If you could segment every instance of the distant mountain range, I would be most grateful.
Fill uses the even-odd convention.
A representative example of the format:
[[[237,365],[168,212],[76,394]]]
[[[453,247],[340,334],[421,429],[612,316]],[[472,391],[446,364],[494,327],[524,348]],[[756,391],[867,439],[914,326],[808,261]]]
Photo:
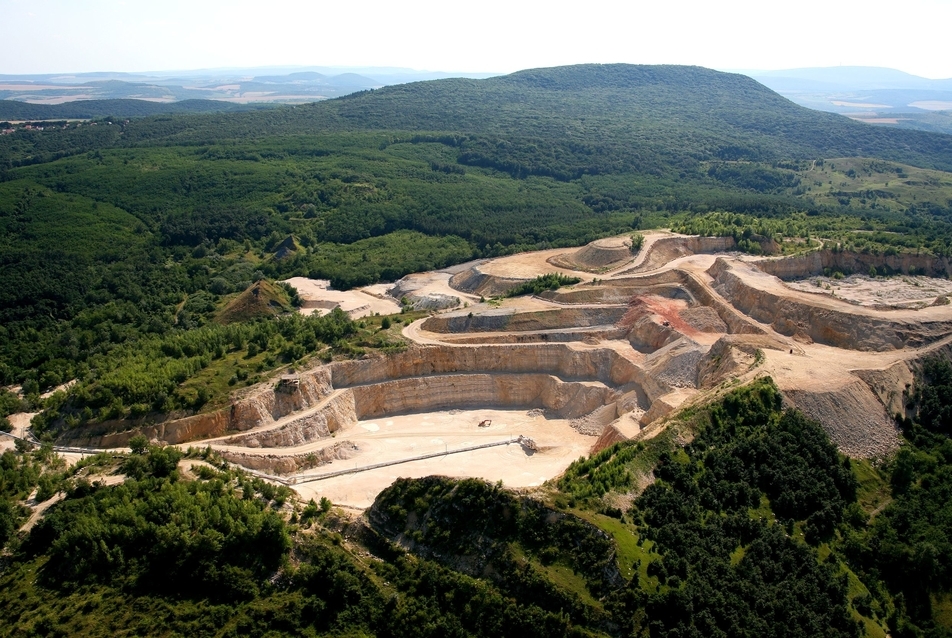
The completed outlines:
[[[455,77],[479,79],[498,75],[491,73],[454,73],[421,71],[392,67],[266,67],[143,73],[122,73],[102,72],[76,74],[0,75],[0,120],[55,119],[86,119],[107,116],[130,117],[169,113],[241,110],[251,105],[308,103],[390,85]],[[868,123],[952,133],[952,79],[933,80],[881,67],[833,67],[744,72],[764,85],[796,103],[809,108],[841,114]]]
[[[858,120],[878,124],[886,124],[948,133],[952,132],[952,79],[931,80],[892,69],[877,67],[830,67],[794,69],[777,71],[754,71],[747,74],[785,97],[808,108],[843,114]]]
[[[53,105],[82,100],[133,99],[170,103],[185,100],[216,100],[237,104],[268,102],[285,103],[310,102],[345,95],[356,91],[415,81],[459,77],[485,78],[494,75],[489,73],[469,74],[417,71],[402,68],[372,67],[350,69],[326,67],[268,67],[252,69],[224,69],[155,73],[118,73],[104,72],[72,74],[0,75],[0,100],[13,100],[35,104]]]

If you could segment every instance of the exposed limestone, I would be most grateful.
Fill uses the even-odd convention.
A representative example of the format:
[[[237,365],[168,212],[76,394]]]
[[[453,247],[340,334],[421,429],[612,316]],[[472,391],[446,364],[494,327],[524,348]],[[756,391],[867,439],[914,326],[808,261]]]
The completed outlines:
[[[640,421],[642,414],[636,413],[630,413],[622,416],[605,427],[595,444],[592,446],[591,454],[595,454],[615,444],[636,438],[640,435],[643,429],[642,425]]]
[[[278,428],[245,434],[229,438],[223,443],[254,448],[279,448],[296,446],[329,436],[348,425],[355,423],[358,417],[355,409],[354,392],[350,388],[337,393],[321,405],[318,410],[288,421]]]
[[[791,405],[822,424],[832,440],[844,454],[859,457],[882,457],[897,449],[899,442],[898,431],[895,423],[877,397],[862,380],[856,378],[841,386],[818,389],[782,389],[784,395]]]
[[[641,416],[640,423],[642,426],[646,426],[671,413],[680,406],[683,402],[695,393],[684,390],[677,390],[658,398],[652,403],[650,409]]]
[[[715,289],[734,306],[755,320],[769,325],[780,334],[795,337],[806,343],[814,342],[845,349],[880,351],[922,346],[952,333],[952,318],[935,321],[912,321],[853,313],[847,307],[835,308],[781,295],[770,290],[770,283],[756,284],[759,278],[771,277],[752,267],[740,264],[730,264],[719,258],[710,271],[715,278]],[[743,277],[738,275],[737,270],[746,270]]]
[[[358,418],[376,418],[384,415],[431,411],[452,408],[471,408],[480,406],[544,408],[547,413],[563,418],[577,418],[610,403],[614,412],[614,402],[619,394],[599,382],[564,382],[553,376],[540,374],[457,374],[393,380],[371,385],[352,388]]]
[[[176,444],[226,434],[231,421],[228,409],[197,415],[152,425],[145,425],[128,429],[128,423],[120,422],[105,423],[96,428],[87,428],[68,431],[56,441],[60,445],[93,448],[107,448],[126,447],[131,437],[141,434],[151,441],[159,441],[171,444]]]
[[[906,415],[906,390],[910,390],[915,380],[913,373],[905,361],[899,361],[884,369],[878,370],[855,370],[854,373],[866,383],[879,399],[884,406],[888,415]]]
[[[426,319],[423,327],[428,331],[440,333],[450,333],[492,331],[502,331],[515,332],[611,325],[620,320],[627,310],[624,305],[577,309],[555,309],[536,312],[510,312],[503,310],[495,312],[483,312],[477,315],[463,311],[447,313]]]
[[[864,274],[868,272],[871,266],[881,271],[884,267],[891,273],[920,274],[936,277],[952,277],[952,263],[948,258],[904,253],[891,255],[829,250],[819,250],[803,255],[783,258],[765,259],[757,262],[757,266],[762,270],[783,280],[799,279],[820,275],[827,271],[838,271],[844,274],[859,273]]]
[[[246,430],[265,423],[276,420],[286,415],[315,405],[330,394],[333,390],[330,373],[323,365],[297,374],[298,385],[290,392],[277,391],[282,382],[259,385],[244,393],[233,405],[229,429]]]

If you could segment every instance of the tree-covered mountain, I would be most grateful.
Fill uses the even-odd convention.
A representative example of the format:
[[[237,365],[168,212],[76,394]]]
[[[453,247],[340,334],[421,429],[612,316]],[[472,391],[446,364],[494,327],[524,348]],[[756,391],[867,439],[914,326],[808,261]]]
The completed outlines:
[[[850,156],[869,156],[946,170],[952,169],[952,138],[871,127],[795,105],[746,76],[716,72],[698,67],[610,65],[582,65],[525,71],[482,80],[450,79],[404,84],[353,94],[344,98],[261,113],[136,121],[125,127],[120,138],[101,142],[121,146],[162,143],[204,144],[267,138],[276,135],[297,135],[349,131],[435,131],[482,135],[489,139],[456,141],[470,146],[468,161],[509,165],[511,171],[568,178],[587,173],[654,172],[691,167],[699,161],[718,159],[764,161]]]

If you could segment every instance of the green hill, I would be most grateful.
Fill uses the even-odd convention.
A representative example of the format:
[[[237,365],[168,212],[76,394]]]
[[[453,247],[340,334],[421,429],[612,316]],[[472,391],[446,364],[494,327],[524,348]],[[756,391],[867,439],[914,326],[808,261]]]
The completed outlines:
[[[771,161],[782,159],[851,156],[875,156],[925,167],[952,169],[952,138],[924,133],[870,127],[843,118],[797,106],[748,77],[695,67],[612,65],[583,65],[524,71],[483,80],[451,79],[396,85],[313,104],[250,113],[149,120],[129,124],[122,140],[110,140],[109,145],[164,143],[208,144],[270,137],[346,131],[435,131],[487,135],[491,140],[455,140],[470,150],[469,163],[499,163],[513,172],[571,177],[581,174],[627,171],[652,172],[712,159]],[[496,148],[496,135],[505,137],[504,148]],[[517,148],[519,140],[531,141],[531,147]]]

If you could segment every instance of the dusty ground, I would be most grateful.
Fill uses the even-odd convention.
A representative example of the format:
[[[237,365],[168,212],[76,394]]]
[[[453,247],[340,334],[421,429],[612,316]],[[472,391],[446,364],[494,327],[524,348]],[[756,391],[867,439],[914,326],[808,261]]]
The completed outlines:
[[[793,282],[787,282],[787,286],[795,290],[822,295],[834,295],[838,298],[857,305],[871,307],[922,308],[933,304],[938,297],[952,295],[952,281],[945,279],[904,275],[882,278],[871,278],[865,275],[852,275],[842,279],[837,279],[819,276]]]
[[[594,441],[593,437],[580,434],[571,428],[567,420],[545,418],[525,410],[502,410],[486,409],[397,416],[360,423],[336,436],[355,443],[359,450],[354,458],[336,461],[306,473],[322,473],[466,447],[472,445],[505,440],[522,435],[532,438],[541,449],[531,454],[517,444],[464,452],[296,485],[294,489],[305,498],[318,498],[325,496],[335,503],[363,508],[369,506],[378,493],[399,477],[419,477],[436,474],[464,477],[483,477],[513,487],[535,486],[562,472],[572,461],[587,453]],[[486,419],[493,421],[491,427],[479,428],[478,423]]]
[[[303,303],[301,313],[305,315],[316,314],[321,315],[326,314],[336,307],[339,307],[353,318],[360,318],[376,313],[381,315],[399,313],[401,308],[397,301],[385,295],[385,290],[381,290],[379,285],[347,291],[338,291],[331,288],[328,280],[317,280],[300,277],[293,277],[284,282],[296,288]]]

